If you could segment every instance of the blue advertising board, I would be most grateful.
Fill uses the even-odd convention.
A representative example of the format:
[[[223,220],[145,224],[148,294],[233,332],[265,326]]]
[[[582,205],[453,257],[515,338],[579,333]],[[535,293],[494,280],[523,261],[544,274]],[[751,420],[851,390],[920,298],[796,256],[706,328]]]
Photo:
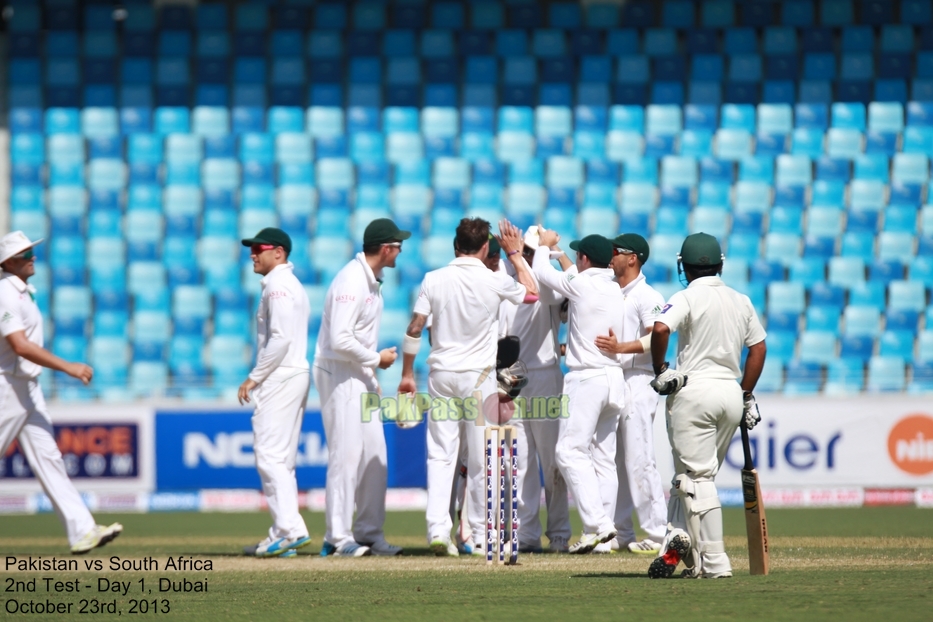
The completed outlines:
[[[157,411],[155,419],[156,435],[156,486],[158,491],[174,491],[208,489],[257,489],[261,488],[252,447],[251,412],[235,411]],[[387,446],[389,487],[410,488],[426,488],[426,425],[421,425],[411,430],[401,430],[393,423],[384,426]],[[299,490],[323,488],[326,480],[327,448],[320,411],[312,410],[305,413],[298,448],[296,472]]]
[[[135,421],[116,422],[106,421],[96,421],[92,423],[57,423],[53,425],[53,436],[62,455],[68,477],[77,480],[90,479],[119,480],[137,478],[140,470],[139,457],[139,424]],[[0,479],[21,481],[34,479],[34,475],[19,445],[15,439],[0,457]]]

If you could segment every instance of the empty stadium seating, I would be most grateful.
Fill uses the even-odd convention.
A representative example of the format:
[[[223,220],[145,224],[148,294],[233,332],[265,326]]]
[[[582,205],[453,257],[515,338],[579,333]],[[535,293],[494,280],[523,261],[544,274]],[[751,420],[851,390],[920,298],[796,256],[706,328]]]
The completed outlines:
[[[169,394],[195,399],[217,395],[242,381],[250,363],[258,280],[238,239],[265,226],[283,226],[296,242],[292,258],[312,300],[314,341],[327,283],[360,246],[362,231],[370,219],[388,215],[415,232],[385,283],[384,342],[394,344],[422,274],[450,260],[452,231],[462,216],[506,217],[523,227],[542,221],[566,238],[597,232],[635,231],[650,239],[649,278],[666,294],[677,290],[676,254],[685,235],[704,230],[721,239],[727,256],[724,279],[751,298],[768,326],[770,352],[761,388],[795,394],[933,390],[927,304],[933,282],[933,205],[929,205],[933,146],[933,4],[929,0],[631,1],[623,5],[519,1],[294,1],[160,6],[130,0],[118,11],[87,1],[12,1],[7,35],[12,227],[49,241],[40,247],[36,280],[53,350],[98,366],[97,389],[83,389],[56,375],[50,388],[65,399]]]

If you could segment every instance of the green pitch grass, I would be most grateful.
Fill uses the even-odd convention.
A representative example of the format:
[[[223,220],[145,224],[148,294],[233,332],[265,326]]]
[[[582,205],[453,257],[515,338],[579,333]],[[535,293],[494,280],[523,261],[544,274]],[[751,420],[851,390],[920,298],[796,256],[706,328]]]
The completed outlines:
[[[748,576],[743,513],[738,509],[725,510],[726,545],[735,569],[735,578],[711,581],[649,580],[645,573],[650,559],[629,554],[575,556],[521,555],[519,567],[486,567],[485,560],[434,558],[426,548],[423,512],[389,513],[386,528],[389,541],[407,547],[401,558],[323,559],[318,556],[324,525],[321,513],[305,514],[314,542],[296,559],[253,559],[237,555],[241,547],[259,540],[270,522],[266,514],[198,514],[98,515],[98,522],[122,521],[126,531],[117,541],[86,556],[69,557],[60,525],[53,515],[0,517],[0,557],[76,559],[83,569],[85,561],[101,560],[104,570],[91,572],[15,572],[0,564],[0,618],[42,620],[133,618],[131,600],[157,600],[155,610],[170,606],[169,612],[134,615],[171,620],[303,620],[537,620],[638,620],[930,620],[933,615],[933,511],[910,508],[866,508],[813,510],[769,510],[772,574],[767,577]],[[72,614],[12,614],[9,601],[73,604]],[[158,579],[207,581],[207,592],[158,593]],[[167,557],[211,559],[213,571],[165,571]],[[124,560],[157,559],[159,572],[110,571],[112,555]],[[119,613],[76,615],[81,599],[115,602]],[[80,580],[81,594],[46,592],[44,576],[59,581]],[[97,581],[101,579],[131,583],[127,594],[97,593]],[[36,593],[6,591],[34,578],[38,579]],[[143,579],[151,594],[139,594],[139,579]]]

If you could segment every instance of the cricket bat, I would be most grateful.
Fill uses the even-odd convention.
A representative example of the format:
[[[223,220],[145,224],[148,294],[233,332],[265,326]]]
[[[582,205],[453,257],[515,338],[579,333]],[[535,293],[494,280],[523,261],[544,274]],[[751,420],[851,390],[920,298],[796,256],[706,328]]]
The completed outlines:
[[[768,536],[765,509],[762,503],[759,477],[752,461],[748,432],[743,420],[740,426],[744,455],[744,466],[741,473],[745,512],[749,559],[750,575],[769,575],[769,553]]]

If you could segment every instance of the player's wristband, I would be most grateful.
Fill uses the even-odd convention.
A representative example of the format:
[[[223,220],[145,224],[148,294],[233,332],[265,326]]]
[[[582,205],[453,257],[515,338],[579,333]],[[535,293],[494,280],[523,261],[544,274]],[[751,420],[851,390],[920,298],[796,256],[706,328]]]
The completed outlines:
[[[651,347],[651,333],[649,333],[643,337],[639,341],[643,349],[643,353],[649,352]]]
[[[404,354],[418,355],[420,349],[421,339],[420,337],[412,337],[406,334],[403,340],[402,350]]]
[[[520,251],[516,250],[512,250],[512,251],[507,252],[507,257],[510,257],[518,253]]]

